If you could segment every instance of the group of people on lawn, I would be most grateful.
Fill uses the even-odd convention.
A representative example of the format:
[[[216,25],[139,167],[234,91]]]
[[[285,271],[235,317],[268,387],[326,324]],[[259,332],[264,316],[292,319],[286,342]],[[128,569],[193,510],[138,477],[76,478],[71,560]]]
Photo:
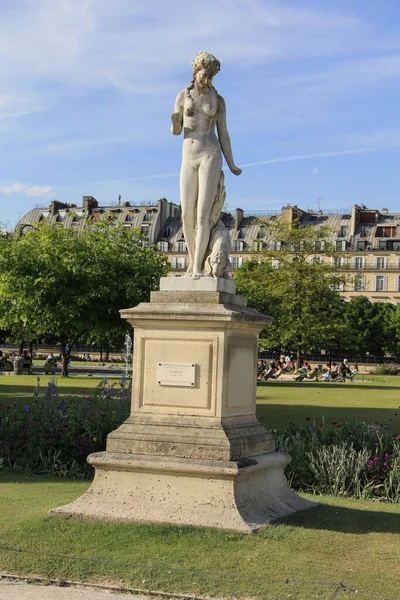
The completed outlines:
[[[339,382],[343,382],[347,379],[353,381],[358,372],[358,367],[356,364],[352,367],[346,358],[343,361],[339,363],[333,362],[332,364],[327,363],[322,371],[321,371],[317,365],[313,370],[306,359],[303,363],[302,367],[294,373],[294,377],[295,381],[302,381],[305,379],[317,381],[321,380],[330,382],[334,381]]]
[[[27,369],[29,375],[31,371],[32,362],[32,356],[27,350],[23,350],[22,354],[18,354],[14,353],[3,355],[3,353],[0,349],[0,370],[7,372],[16,371],[20,370],[20,367]],[[58,361],[54,355],[51,352],[46,359],[43,365],[45,369],[45,373],[54,373],[55,368],[57,367]]]
[[[301,382],[305,379],[314,381],[343,382],[347,379],[352,381],[358,372],[358,367],[356,364],[352,367],[346,358],[340,363],[333,362],[332,364],[327,363],[321,371],[320,366],[312,368],[308,361],[304,360],[301,367],[294,371],[293,377],[295,381]],[[264,360],[259,360],[257,366],[257,379],[260,381],[266,381],[270,379],[277,379],[284,373],[288,373],[293,372],[294,368],[293,359],[289,356],[284,356],[277,360],[272,360],[269,364]]]

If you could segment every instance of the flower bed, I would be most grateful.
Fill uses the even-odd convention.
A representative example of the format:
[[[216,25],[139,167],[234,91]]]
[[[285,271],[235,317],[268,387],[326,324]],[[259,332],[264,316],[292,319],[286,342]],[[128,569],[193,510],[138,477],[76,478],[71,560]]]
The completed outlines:
[[[278,449],[289,453],[293,458],[285,471],[290,485],[295,489],[323,494],[353,497],[361,499],[374,498],[381,501],[400,502],[400,435],[392,431],[389,426],[372,425],[356,420],[348,421],[342,424],[334,423],[329,427],[318,427],[308,419],[309,423],[305,427],[299,424],[292,424],[284,431],[276,432]]]
[[[0,427],[0,465],[13,471],[47,473],[65,477],[83,478],[93,476],[93,470],[85,460],[90,453],[105,450],[107,434],[114,430],[129,416],[131,389],[124,376],[118,384],[110,384],[105,377],[92,395],[70,396],[60,399],[54,382],[49,382],[46,388],[35,390],[32,401],[22,407],[19,403],[2,408],[3,416]],[[295,489],[321,494],[356,497],[362,499],[372,498],[385,501],[400,502],[400,434],[391,430],[389,426],[372,425],[356,420],[319,426],[308,417],[305,425],[292,424],[284,430],[276,431],[278,449],[289,453],[293,459],[286,469],[286,475],[291,486]]]
[[[131,388],[124,375],[119,382],[110,384],[105,377],[92,395],[70,396],[60,399],[55,382],[49,382],[45,389],[36,388],[32,401],[22,407],[18,404],[2,407],[3,416],[0,427],[0,457],[3,467],[23,472],[49,473],[64,477],[91,477],[94,471],[85,461],[90,453],[105,450],[107,434],[116,428],[128,417],[130,408]]]

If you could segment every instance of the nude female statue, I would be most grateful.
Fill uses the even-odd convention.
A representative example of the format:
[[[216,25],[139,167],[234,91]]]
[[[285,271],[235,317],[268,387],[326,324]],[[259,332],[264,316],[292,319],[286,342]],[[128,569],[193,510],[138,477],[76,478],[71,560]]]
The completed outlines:
[[[211,229],[217,224],[225,195],[223,183],[222,160],[223,154],[230,170],[236,175],[240,175],[241,169],[235,166],[232,154],[230,139],[227,131],[225,102],[212,85],[212,79],[220,69],[220,62],[211,54],[201,51],[192,63],[193,75],[191,83],[178,94],[171,117],[172,123],[171,130],[174,135],[179,135],[184,129],[184,137],[180,178],[180,190],[183,231],[189,254],[189,266],[185,276],[196,278],[204,276],[204,264],[210,240]],[[218,138],[215,132],[215,126],[217,126]]]

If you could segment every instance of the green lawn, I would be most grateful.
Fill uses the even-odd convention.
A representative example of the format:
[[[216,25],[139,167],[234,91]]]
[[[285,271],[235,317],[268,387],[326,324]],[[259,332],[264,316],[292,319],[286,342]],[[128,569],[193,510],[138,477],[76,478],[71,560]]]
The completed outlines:
[[[258,384],[257,391],[257,416],[269,428],[282,428],[290,422],[306,423],[307,418],[316,419],[317,425],[324,423],[328,426],[333,422],[342,423],[346,420],[356,418],[360,420],[382,424],[390,424],[400,432],[400,377],[376,377],[353,382],[341,383],[274,381]]]
[[[283,381],[273,381],[257,384],[257,416],[269,428],[281,428],[294,421],[305,423],[307,418],[316,419],[318,426],[324,422],[328,427],[333,422],[341,423],[346,420],[355,418],[366,421],[392,425],[400,430],[400,377],[365,377],[353,383],[327,383]],[[0,403],[7,404],[16,400],[25,402],[31,399],[37,384],[37,377],[32,375],[0,376]],[[69,394],[80,395],[83,390],[93,390],[104,377],[81,375],[67,378],[40,375],[40,385],[43,389],[49,380],[56,380],[60,396]],[[108,375],[109,381],[119,381],[120,377]]]
[[[47,517],[47,509],[70,502],[86,490],[88,483],[35,476],[0,474],[0,568],[1,572],[96,582],[110,582],[132,587],[203,595],[260,597],[278,599],[325,600],[333,593],[335,586],[289,584],[269,582],[268,579],[289,579],[318,582],[343,582],[348,586],[371,592],[398,594],[400,582],[400,505],[322,498],[320,507],[293,516],[276,525],[267,526],[253,536],[198,528],[65,520]],[[10,551],[5,548],[32,551],[36,554]],[[367,598],[359,592],[358,598]]]
[[[103,380],[104,376],[73,375],[67,378],[63,378],[58,375],[54,376],[42,375],[38,377],[34,375],[8,376],[0,375],[0,403],[3,404],[21,400],[31,400],[38,383],[42,389],[46,387],[47,383],[54,380],[57,384],[60,396],[71,394],[74,395],[79,395],[84,391],[91,390],[98,386],[101,381]],[[115,376],[107,375],[108,381],[120,381],[120,376]]]
[[[47,518],[47,509],[73,501],[87,489],[88,483],[40,476],[11,475],[0,471],[0,568],[2,572],[96,582],[109,582],[138,588],[223,597],[239,596],[297,600],[325,600],[333,594],[335,586],[289,584],[267,581],[271,579],[291,579],[311,582],[343,582],[350,587],[386,595],[400,593],[400,505],[322,497],[318,508],[295,515],[278,524],[265,527],[255,536],[186,527],[117,524]],[[268,427],[283,427],[291,421],[306,422],[306,417],[328,424],[352,418],[391,423],[400,428],[400,378],[374,377],[374,381],[340,384],[276,382],[258,384],[258,415]],[[35,376],[0,377],[0,402],[31,397],[36,384]],[[60,394],[80,393],[98,385],[102,377],[72,377],[68,379],[58,378]],[[41,377],[41,387],[45,386],[49,378]],[[354,597],[341,591],[339,598]],[[357,598],[368,599],[367,595],[359,593]],[[33,552],[14,552],[10,548]]]

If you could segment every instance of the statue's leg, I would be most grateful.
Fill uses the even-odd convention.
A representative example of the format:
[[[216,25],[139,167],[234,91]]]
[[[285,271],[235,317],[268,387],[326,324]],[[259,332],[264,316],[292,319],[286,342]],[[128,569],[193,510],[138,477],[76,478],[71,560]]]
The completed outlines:
[[[210,214],[215,198],[217,188],[221,174],[222,160],[220,156],[216,155],[207,158],[202,161],[199,168],[199,176],[197,208],[197,228],[195,248],[194,271],[194,276],[201,277],[204,259],[210,237]]]
[[[194,268],[195,244],[196,207],[198,192],[198,170],[185,161],[182,164],[180,176],[180,194],[181,202],[182,224],[183,231],[189,255],[189,265],[185,276],[192,276]]]

